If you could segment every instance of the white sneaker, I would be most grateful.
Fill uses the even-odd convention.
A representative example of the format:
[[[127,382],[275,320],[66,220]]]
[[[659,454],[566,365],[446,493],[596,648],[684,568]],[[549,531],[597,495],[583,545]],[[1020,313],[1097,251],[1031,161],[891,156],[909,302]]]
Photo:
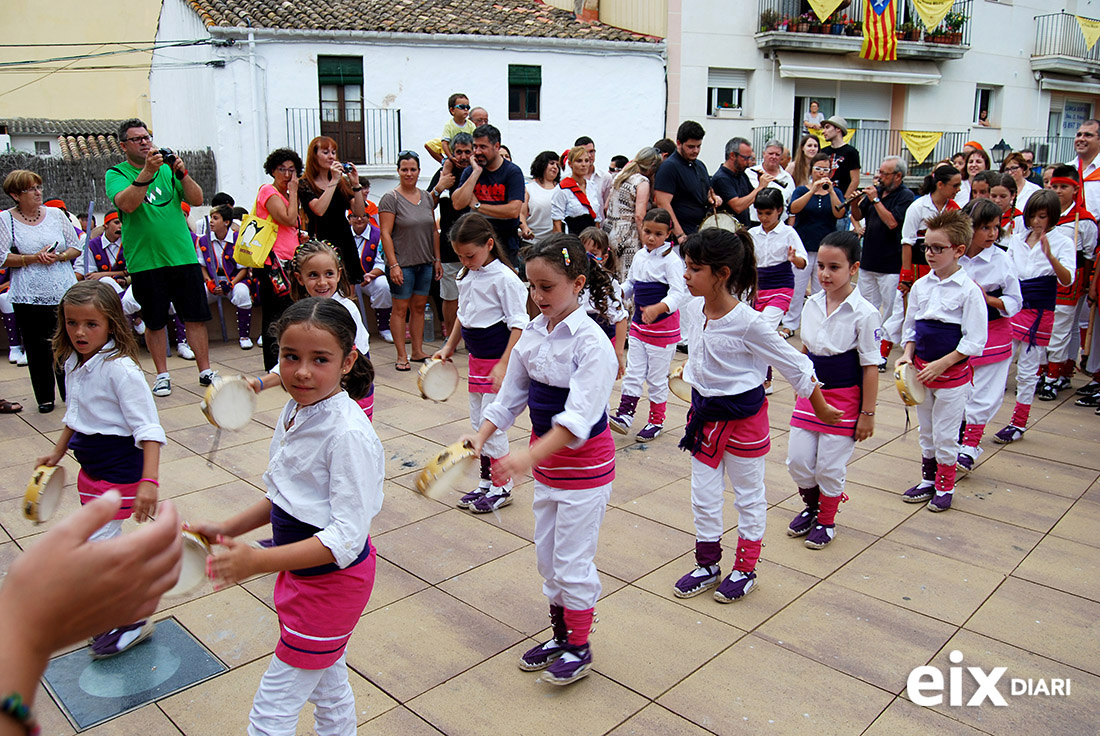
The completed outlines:
[[[133,326],[134,332],[139,336],[143,336],[146,331],[146,325],[142,320],[138,319],[134,321]]]
[[[177,346],[177,353],[179,357],[185,360],[195,360],[195,355],[193,351],[186,342],[179,342]]]
[[[26,365],[26,359],[24,351],[21,346],[12,346],[9,350],[9,358],[8,356],[9,363],[13,364]],[[20,361],[24,361],[21,364]]]
[[[256,341],[256,345],[262,348],[263,346],[263,337],[259,336]]]
[[[157,377],[153,385],[152,392],[156,397],[165,397],[170,395],[172,391],[170,377],[167,375]]]
[[[245,337],[239,339],[239,344],[242,350],[249,350],[253,348],[254,344],[250,338]]]
[[[391,344],[394,342],[391,330],[380,330],[380,333],[384,341]]]

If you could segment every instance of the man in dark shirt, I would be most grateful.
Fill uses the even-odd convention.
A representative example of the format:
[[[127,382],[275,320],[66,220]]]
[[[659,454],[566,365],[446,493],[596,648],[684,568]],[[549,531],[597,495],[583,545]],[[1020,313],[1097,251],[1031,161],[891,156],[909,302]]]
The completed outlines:
[[[678,244],[683,242],[689,234],[695,233],[711,206],[721,206],[710,187],[710,178],[704,165],[697,160],[705,132],[701,125],[689,120],[680,125],[677,132],[676,151],[663,162],[656,173],[654,186],[656,204],[672,213],[673,226],[672,233],[674,242]]]
[[[887,156],[880,165],[877,177],[878,185],[865,188],[862,197],[852,205],[851,217],[856,220],[865,218],[865,229],[858,286],[862,295],[883,313],[884,320],[891,314],[897,294],[901,262],[901,228],[907,210],[915,198],[913,192],[903,185],[907,169],[906,163],[899,156]],[[882,371],[892,344],[883,339],[882,346],[883,361],[879,364]]]
[[[459,188],[452,195],[453,206],[459,210],[469,208],[487,217],[493,225],[503,247],[514,264],[518,264],[519,239],[518,234],[519,218],[525,195],[525,186],[523,174],[519,167],[504,158],[500,153],[501,143],[500,131],[490,123],[477,127],[473,134],[473,152],[470,166],[462,172]]]
[[[470,134],[461,131],[455,135],[450,143],[451,155],[444,163],[443,167],[435,173],[430,182],[429,191],[439,209],[440,243],[440,255],[443,271],[441,280],[433,283],[433,301],[436,296],[440,302],[437,306],[441,311],[445,334],[449,334],[457,315],[458,293],[456,277],[461,267],[449,237],[451,228],[461,215],[468,212],[470,208],[456,209],[453,202],[453,195],[459,187],[458,180],[468,168],[472,154],[473,140]]]
[[[722,207],[727,210],[745,227],[751,227],[758,223],[751,222],[749,214],[756,195],[774,181],[774,177],[766,172],[761,174],[758,184],[754,187],[745,170],[756,162],[752,147],[748,140],[741,137],[734,137],[728,141],[725,147],[725,161],[717,170],[711,181],[713,192],[722,202]]]
[[[860,162],[858,149],[843,142],[848,132],[848,124],[843,117],[835,115],[824,121],[822,128],[823,134],[829,145],[821,149],[821,153],[829,153],[832,157],[832,173],[830,177],[845,200],[850,199],[859,187],[860,181]]]

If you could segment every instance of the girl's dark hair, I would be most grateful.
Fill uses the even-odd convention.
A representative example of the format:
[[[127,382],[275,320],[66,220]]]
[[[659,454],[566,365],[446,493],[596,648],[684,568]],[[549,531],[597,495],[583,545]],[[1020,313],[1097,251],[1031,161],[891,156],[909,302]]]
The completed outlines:
[[[671,231],[672,225],[672,218],[670,213],[665,209],[658,207],[653,207],[647,211],[642,222],[653,222],[666,225]]]
[[[987,184],[991,189],[1000,182],[1003,175],[995,171],[987,169],[977,173],[973,178],[971,182],[971,186],[976,183],[983,182]],[[1015,183],[1013,179],[1013,187]]]
[[[326,241],[311,239],[298,246],[294,254],[291,265],[292,273],[300,274],[304,264],[313,257],[317,255],[329,255],[334,261],[340,273],[337,284],[337,289],[341,295],[350,298],[354,292],[348,279],[347,274],[338,251]],[[291,295],[296,301],[310,297],[304,286],[297,278],[291,278]]]
[[[925,176],[919,193],[921,196],[930,194],[936,190],[938,183],[949,183],[954,176],[960,175],[960,173],[954,166],[945,164],[935,167],[932,172]]]
[[[991,189],[996,186],[1001,186],[1009,190],[1015,198],[1018,192],[1018,188],[1015,179],[1009,174],[997,172],[990,172],[996,175],[996,178],[991,181],[990,187]]]
[[[274,171],[286,161],[292,162],[298,175],[301,176],[303,172],[303,164],[299,154],[292,149],[288,148],[279,148],[271,152],[266,159],[264,165],[264,171],[269,175],[273,175]]]
[[[619,269],[619,265],[618,256],[610,246],[609,238],[605,232],[599,227],[591,226],[584,229],[579,235],[582,245],[587,241],[594,242],[602,254],[603,261],[600,265],[607,271],[612,274],[618,273]]]
[[[1045,189],[1033,193],[1025,205],[1023,215],[1025,225],[1030,228],[1030,220],[1040,211],[1045,209],[1048,215],[1048,232],[1056,226],[1061,216],[1061,207],[1059,197],[1054,191]]]
[[[345,359],[355,347],[356,324],[344,306],[335,300],[322,297],[308,297],[296,302],[285,310],[278,320],[272,325],[271,336],[278,341],[287,328],[292,325],[304,323],[327,331],[335,337]],[[363,354],[359,354],[349,373],[343,376],[341,385],[353,399],[358,400],[368,395],[374,377],[374,370],[372,364]]]
[[[730,293],[745,301],[751,302],[755,297],[757,286],[757,273],[753,241],[747,230],[732,232],[716,228],[707,228],[689,236],[683,245],[683,252],[685,259],[690,259],[695,265],[708,266],[715,275],[723,268],[728,269],[729,275],[726,283]]]
[[[833,155],[829,153],[817,153],[811,160],[810,165],[812,169],[812,164],[816,163],[820,161],[831,161]]]
[[[778,210],[781,215],[784,208],[784,199],[782,193],[777,189],[770,187],[766,187],[759,192],[755,198],[754,203],[754,207],[758,210]]]
[[[861,254],[860,239],[853,231],[834,231],[825,236],[820,242],[820,246],[829,246],[837,248],[844,252],[850,266],[855,264],[860,261]]]
[[[991,224],[995,224],[999,231],[997,237],[998,241],[1002,235],[1001,226],[1002,210],[990,199],[973,199],[962,208],[963,212],[971,218],[974,231]],[[975,181],[979,180],[975,176]]]
[[[544,260],[571,280],[583,275],[586,279],[586,284],[592,304],[599,313],[610,319],[614,305],[618,303],[615,294],[611,275],[597,263],[588,257],[580,238],[576,235],[564,233],[553,233],[534,244],[526,247],[521,254],[525,265],[536,259]]]
[[[111,287],[99,280],[86,279],[78,282],[68,289],[62,298],[57,311],[58,318],[57,329],[52,338],[52,351],[57,365],[61,367],[75,350],[70,340],[65,325],[66,321],[65,310],[66,306],[91,306],[103,314],[106,320],[109,338],[115,341],[116,352],[107,359],[113,359],[123,356],[138,361],[139,349],[130,324],[123,312],[119,296]]]
[[[534,180],[541,181],[550,162],[559,160],[559,154],[552,151],[543,151],[536,156],[531,165],[530,169],[530,173]],[[554,181],[555,184],[560,181],[561,173],[561,169],[559,165],[558,174]]]
[[[485,216],[475,212],[467,212],[456,221],[449,232],[448,236],[452,246],[459,244],[471,244],[484,247],[492,238],[493,244],[491,256],[511,268],[511,264],[501,243],[495,228]],[[468,269],[464,268],[457,274],[456,279],[462,279],[466,274]]]

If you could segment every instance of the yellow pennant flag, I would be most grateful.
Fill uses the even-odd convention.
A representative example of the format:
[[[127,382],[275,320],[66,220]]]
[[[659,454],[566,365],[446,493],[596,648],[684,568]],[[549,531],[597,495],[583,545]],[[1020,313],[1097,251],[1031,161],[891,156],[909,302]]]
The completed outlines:
[[[900,136],[913,157],[916,164],[921,164],[933,150],[943,135],[943,132],[909,131],[900,131]]]
[[[830,145],[826,140],[822,131],[818,129],[810,131],[819,141],[819,146],[823,148]],[[849,143],[855,133],[855,129],[849,129],[848,132],[843,135],[843,143],[845,144]]]
[[[916,10],[927,30],[931,31],[936,28],[953,6],[955,0],[912,0]]]
[[[837,9],[843,0],[809,0],[809,5],[819,19],[823,22]]]
[[[1090,52],[1100,38],[1100,21],[1082,17],[1076,16],[1077,21],[1080,27],[1086,43],[1087,48]]]

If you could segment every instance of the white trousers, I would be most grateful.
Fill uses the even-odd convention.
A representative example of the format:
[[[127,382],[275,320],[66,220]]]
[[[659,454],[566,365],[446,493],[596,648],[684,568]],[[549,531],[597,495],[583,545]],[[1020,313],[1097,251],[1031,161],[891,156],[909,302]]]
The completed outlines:
[[[247,732],[251,736],[294,736],[297,732],[299,713],[308,701],[315,705],[315,728],[318,736],[354,736],[357,724],[354,695],[349,683],[345,655],[326,669],[310,670],[293,667],[274,656],[262,679],[254,699]]]
[[[229,301],[238,309],[251,309],[253,305],[250,292],[246,284],[242,281],[232,287],[229,297]],[[214,304],[221,296],[207,291],[208,304]]]
[[[883,327],[884,339],[895,344],[899,344],[902,338],[907,298],[898,291],[893,301],[891,309],[888,314],[884,319]]]
[[[721,463],[714,469],[693,457],[691,485],[692,491],[692,506],[697,541],[706,542],[719,541],[724,531],[723,514],[725,483],[724,475],[729,477],[735,497],[734,504],[738,514],[738,536],[750,541],[762,540],[765,531],[767,504],[764,479],[765,457],[748,458],[738,457],[727,452],[723,454]]]
[[[7,314],[13,314],[14,310],[9,291],[0,292],[0,313]]]
[[[797,330],[800,326],[801,313],[806,299],[806,290],[808,285],[811,294],[816,293],[822,289],[816,275],[817,252],[808,252],[807,264],[805,269],[794,269],[794,291],[790,308],[781,323],[790,330]]]
[[[1016,361],[1016,402],[1030,406],[1033,402],[1038,382],[1038,377],[1037,373],[1041,359],[1045,354],[1045,348],[1038,346],[1028,349],[1028,343],[1013,339],[1013,357]]]
[[[494,394],[469,392],[469,400],[471,424],[475,432],[479,431],[484,419],[484,411],[498,396]],[[499,459],[508,454],[509,450],[506,433],[498,429],[493,432],[483,445],[483,453],[493,459]]]
[[[884,320],[892,314],[895,300],[898,294],[899,274],[887,273],[880,273],[861,269],[858,278],[858,287],[861,295],[880,311]]]
[[[762,311],[762,315],[765,322],[772,330],[777,330],[785,314],[782,309],[777,306],[767,306]]]
[[[1011,359],[1006,359],[996,363],[984,365],[974,368],[973,382],[970,388],[965,410],[965,420],[967,424],[985,425],[990,421],[1003,404],[1008,374],[1011,366]]]
[[[369,299],[370,306],[375,309],[387,309],[392,307],[392,297],[389,286],[388,280],[385,275],[381,275],[372,280],[367,286],[357,285],[355,288],[359,295],[360,301],[363,302],[363,294],[365,293]]]
[[[629,336],[627,365],[622,382],[622,395],[641,397],[644,382],[648,386],[650,403],[665,403],[668,395],[668,377],[671,364],[676,348],[675,344],[661,347],[646,343],[634,336]]]
[[[107,541],[121,536],[123,520],[117,519],[113,519],[98,529],[89,537],[89,541],[95,542],[98,541]]]
[[[827,434],[798,427],[791,427],[788,442],[788,457],[786,461],[789,473],[799,488],[810,489],[817,485],[825,496],[839,497],[843,492],[846,475],[846,466],[855,446],[855,439],[851,436]]]
[[[532,506],[535,518],[534,540],[536,551],[538,571],[544,579],[543,591],[551,604],[574,610],[587,610],[593,608],[600,595],[602,588],[594,561],[600,527],[611,495],[612,483],[590,489],[574,490],[555,489],[535,479]]]
[[[938,464],[953,465],[957,460],[958,438],[959,430],[963,419],[970,384],[964,384],[953,388],[927,388],[925,400],[916,407],[919,424],[919,441],[922,457],[935,457]]]

